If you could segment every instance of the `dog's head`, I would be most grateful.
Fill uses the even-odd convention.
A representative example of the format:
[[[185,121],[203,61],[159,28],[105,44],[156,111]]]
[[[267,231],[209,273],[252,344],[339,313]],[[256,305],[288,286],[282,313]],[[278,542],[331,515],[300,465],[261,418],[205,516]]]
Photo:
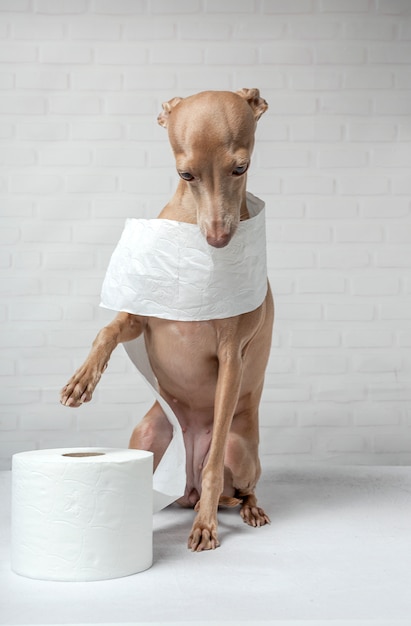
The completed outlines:
[[[249,167],[253,148],[256,123],[269,106],[261,96],[258,89],[243,89],[237,92],[213,91],[202,92],[187,98],[176,97],[163,104],[163,110],[158,117],[159,124],[168,129],[169,138],[175,156],[177,170],[180,177],[180,191],[185,198],[189,197],[196,210],[197,221],[209,244],[215,247],[223,247],[228,244],[238,225],[240,219],[248,216],[245,202],[246,174]]]

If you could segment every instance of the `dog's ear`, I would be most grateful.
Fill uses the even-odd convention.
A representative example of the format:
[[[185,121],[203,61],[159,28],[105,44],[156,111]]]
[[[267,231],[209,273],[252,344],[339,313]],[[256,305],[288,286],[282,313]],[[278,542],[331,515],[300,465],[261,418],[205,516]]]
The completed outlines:
[[[260,91],[256,88],[247,89],[249,88],[244,88],[236,92],[240,96],[245,99],[252,109],[257,122],[266,110],[267,110],[268,106],[267,102],[262,98],[260,96]]]
[[[170,101],[162,103],[163,111],[158,115],[157,120],[160,126],[167,128],[169,116],[175,106],[180,102],[181,102],[182,98],[178,97],[174,97]]]

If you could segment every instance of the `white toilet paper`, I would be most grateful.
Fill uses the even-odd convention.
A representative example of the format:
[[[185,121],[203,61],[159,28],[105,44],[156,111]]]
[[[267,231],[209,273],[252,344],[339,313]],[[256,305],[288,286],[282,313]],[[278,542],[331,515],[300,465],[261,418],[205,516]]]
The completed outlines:
[[[128,219],[118,245],[112,255],[103,284],[101,296],[101,306],[117,311],[180,321],[219,319],[233,316],[252,311],[262,304],[267,292],[265,220],[264,202],[247,192],[247,203],[250,219],[241,222],[229,245],[220,249],[210,247],[197,225],[164,219]]]
[[[152,474],[153,456],[151,452],[104,448],[80,448],[44,450],[19,453],[13,456],[12,475],[12,549],[11,562],[13,571],[21,575],[37,579],[63,581],[93,581],[127,576],[144,570],[152,566]]]
[[[153,512],[155,513],[172,503],[184,494],[186,482],[186,456],[182,430],[174,411],[164,398],[159,394],[157,381],[152,370],[147,353],[143,336],[123,344],[129,357],[161,406],[173,429],[172,439],[155,471],[153,479]]]

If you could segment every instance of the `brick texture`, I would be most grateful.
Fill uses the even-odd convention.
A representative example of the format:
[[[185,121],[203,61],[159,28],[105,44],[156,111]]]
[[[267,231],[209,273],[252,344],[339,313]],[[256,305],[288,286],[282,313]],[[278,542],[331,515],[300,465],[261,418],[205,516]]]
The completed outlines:
[[[155,123],[163,101],[207,89],[259,88],[271,107],[258,124],[256,150],[248,181],[249,190],[265,199],[267,206],[268,266],[278,312],[261,411],[262,463],[296,461],[398,463],[411,461],[411,356],[411,178],[411,16],[409,0],[7,0],[0,3],[0,324],[0,468],[9,468],[12,453],[39,447],[87,445],[127,446],[131,430],[150,405],[151,397],[119,347],[91,403],[71,412],[58,404],[58,391],[83,360],[98,329],[112,317],[99,307],[99,290],[109,258],[127,217],[155,217],[170,195],[177,182],[166,132]]]

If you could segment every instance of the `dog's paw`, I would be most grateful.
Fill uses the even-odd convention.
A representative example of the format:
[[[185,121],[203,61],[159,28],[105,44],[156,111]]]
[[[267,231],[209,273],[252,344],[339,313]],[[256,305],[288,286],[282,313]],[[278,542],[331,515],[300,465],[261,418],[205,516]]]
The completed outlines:
[[[78,383],[72,383],[71,381],[60,391],[60,403],[66,407],[75,408],[79,407],[86,402],[90,401],[92,396],[92,392],[87,390],[87,388],[83,388],[83,386]]]
[[[60,394],[60,403],[65,406],[73,408],[76,408],[89,401],[92,399],[93,392],[101,377],[101,373],[97,371],[91,371],[83,366],[73,376],[61,391]]]
[[[217,536],[217,530],[215,525],[206,526],[195,522],[188,540],[188,548],[193,552],[199,552],[207,550],[213,550],[220,546]]]
[[[256,506],[246,504],[241,507],[240,514],[244,522],[253,527],[260,527],[271,523],[269,517],[265,514],[264,510]]]

